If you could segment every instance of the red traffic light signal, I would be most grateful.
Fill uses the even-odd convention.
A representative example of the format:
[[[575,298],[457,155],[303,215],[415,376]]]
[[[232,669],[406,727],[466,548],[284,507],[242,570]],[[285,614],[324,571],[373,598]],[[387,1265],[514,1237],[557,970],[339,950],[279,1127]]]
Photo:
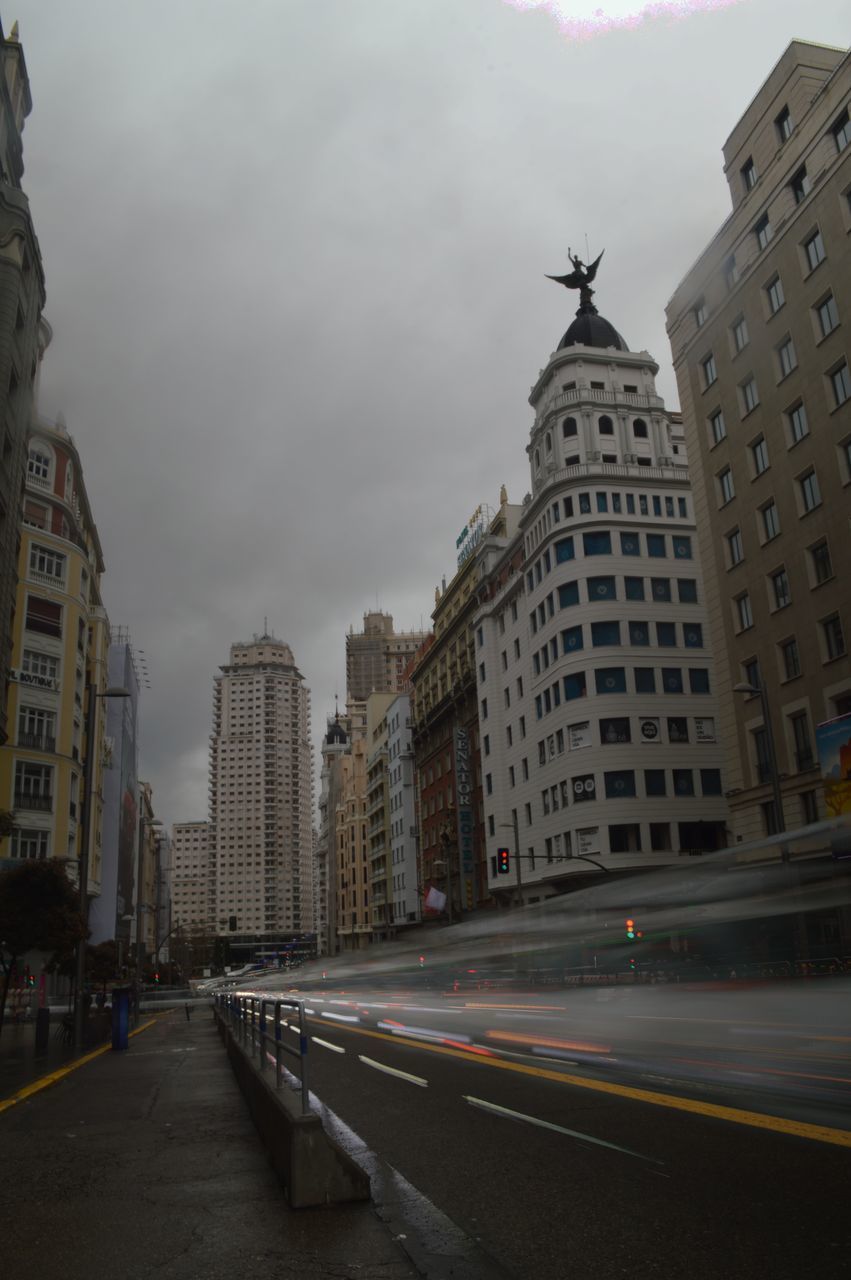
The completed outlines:
[[[498,874],[508,874],[510,870],[510,853],[508,847],[497,848],[497,853],[496,857],[497,863],[497,870]]]
[[[634,920],[632,918],[628,918],[625,922],[626,934],[627,938],[631,940],[636,937],[635,924]]]

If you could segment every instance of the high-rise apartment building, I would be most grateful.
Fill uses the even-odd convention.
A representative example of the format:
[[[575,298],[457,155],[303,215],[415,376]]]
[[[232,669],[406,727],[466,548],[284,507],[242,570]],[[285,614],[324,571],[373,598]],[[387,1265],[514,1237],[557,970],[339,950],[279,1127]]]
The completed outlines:
[[[207,822],[197,821],[174,824],[172,829],[171,852],[171,907],[172,927],[176,929],[178,925],[184,934],[203,933],[214,935],[220,931],[215,920],[215,879],[210,857],[209,826]]]
[[[425,637],[425,632],[394,632],[392,615],[377,611],[364,614],[363,631],[357,634],[352,629],[346,637],[346,673],[348,698],[363,703],[371,692],[399,692],[405,690],[405,669]]]
[[[8,39],[0,28],[0,252],[0,460],[0,745],[8,738],[6,699],[15,621],[21,497],[27,457],[27,434],[34,404],[39,362],[50,339],[50,328],[40,317],[45,301],[45,285],[39,249],[27,198],[20,186],[23,173],[22,134],[25,119],[32,109],[28,75],[15,23]]]
[[[758,838],[778,829],[773,783],[776,770],[782,788],[783,828],[792,830],[824,815],[815,742],[816,725],[851,711],[851,585],[840,564],[851,512],[851,55],[846,51],[794,40],[785,51],[724,145],[724,165],[733,207],[729,217],[681,282],[667,307],[667,318],[694,486],[695,511],[714,650],[732,827],[739,838]],[[734,690],[737,684],[762,690],[772,723],[763,718],[763,696]]]
[[[215,919],[230,943],[232,957],[277,956],[282,945],[314,930],[313,892],[312,751],[310,740],[310,696],[289,645],[266,633],[248,643],[231,645],[230,661],[216,678],[210,760],[210,851],[215,883]]]
[[[519,535],[480,547],[473,635],[489,888],[503,901],[538,901],[596,876],[668,864],[726,844],[722,748],[718,740],[711,660],[687,461],[679,425],[655,390],[656,363],[647,351],[634,351],[590,301],[592,272],[575,263],[574,287],[584,278],[579,311],[532,388],[530,402],[535,412],[528,448],[532,488],[519,521]],[[498,871],[498,849],[510,850],[509,875]]]

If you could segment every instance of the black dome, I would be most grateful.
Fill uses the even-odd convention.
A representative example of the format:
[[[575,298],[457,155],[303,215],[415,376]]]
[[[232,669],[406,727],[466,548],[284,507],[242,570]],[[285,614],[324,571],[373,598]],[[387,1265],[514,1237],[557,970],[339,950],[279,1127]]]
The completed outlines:
[[[340,744],[346,744],[348,740],[346,733],[337,720],[333,724],[329,724],[325,740],[325,745]]]
[[[579,311],[558,345],[559,350],[575,345],[602,348],[613,348],[625,351],[629,350],[627,343],[610,322],[598,314],[593,306],[588,304]]]

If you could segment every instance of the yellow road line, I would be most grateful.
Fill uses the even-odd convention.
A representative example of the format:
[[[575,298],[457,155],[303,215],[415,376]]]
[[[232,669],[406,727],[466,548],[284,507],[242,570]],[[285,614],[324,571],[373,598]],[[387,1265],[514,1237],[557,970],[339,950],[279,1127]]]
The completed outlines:
[[[423,1052],[436,1053],[580,1088],[625,1098],[653,1105],[824,1143],[851,1148],[851,1131],[837,1129],[679,1096],[650,1091],[642,1088],[593,1079],[483,1056],[475,1053],[434,1044],[341,1024],[338,1031],[366,1036],[397,1044],[406,1044]]]
[[[112,1049],[111,1044],[105,1044],[92,1052],[57,1070],[39,1078],[6,1099],[0,1101],[0,1114],[22,1101],[49,1087],[84,1065]],[[133,1030],[129,1035],[134,1036],[152,1026],[157,1017]]]

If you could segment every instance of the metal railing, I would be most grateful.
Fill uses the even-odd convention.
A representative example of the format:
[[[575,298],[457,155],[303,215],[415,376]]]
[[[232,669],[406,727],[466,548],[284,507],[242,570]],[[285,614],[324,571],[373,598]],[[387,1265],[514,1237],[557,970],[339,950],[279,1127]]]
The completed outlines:
[[[285,998],[268,998],[227,993],[216,993],[215,1006],[224,1020],[229,1024],[235,1038],[252,1056],[256,1053],[261,1074],[266,1070],[268,1057],[274,1058],[277,1088],[282,1089],[283,1073],[282,1055],[287,1054],[300,1061],[299,1073],[302,1115],[310,1114],[307,1063],[308,1039],[303,1001]],[[296,1030],[292,1022],[297,1022],[298,1047],[285,1041],[282,1034],[284,1030]],[[281,1016],[282,1007],[294,1010],[295,1018],[286,1019]]]

